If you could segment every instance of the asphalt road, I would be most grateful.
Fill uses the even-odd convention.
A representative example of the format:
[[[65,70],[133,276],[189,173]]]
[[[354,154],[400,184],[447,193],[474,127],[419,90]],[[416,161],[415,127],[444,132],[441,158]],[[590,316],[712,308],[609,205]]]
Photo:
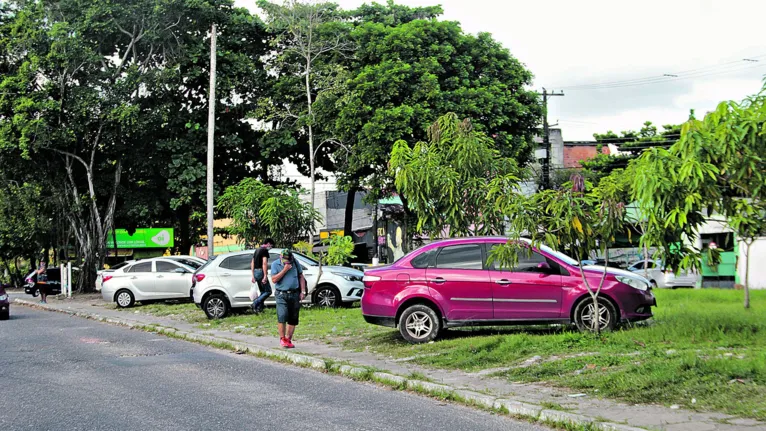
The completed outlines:
[[[0,322],[0,430],[198,430],[228,429],[261,430],[498,430],[541,431],[545,428],[472,409],[308,370],[214,349],[187,342],[61,314],[12,305],[11,320]]]

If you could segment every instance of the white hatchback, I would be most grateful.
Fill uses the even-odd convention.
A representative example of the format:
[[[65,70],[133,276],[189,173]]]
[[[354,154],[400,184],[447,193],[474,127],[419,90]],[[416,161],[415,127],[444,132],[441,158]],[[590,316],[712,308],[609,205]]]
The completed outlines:
[[[648,271],[644,271],[645,260],[641,260],[630,265],[627,269],[632,272],[642,275],[646,275],[654,287],[674,289],[678,287],[696,287],[699,280],[699,276],[696,272],[684,271],[677,274],[670,270],[665,270],[662,260],[649,260],[646,267]]]
[[[216,256],[195,272],[190,293],[193,300],[206,314],[210,318],[223,318],[233,309],[243,309],[251,307],[250,290],[252,275],[250,267],[254,252],[253,250]],[[293,252],[297,261],[301,264],[309,292],[302,303],[330,307],[348,306],[361,299],[364,288],[362,281],[363,272],[349,268],[337,266],[323,266],[321,278],[317,283],[320,265],[317,261],[299,253]],[[268,265],[278,258],[282,249],[270,249]],[[265,303],[272,306],[275,301],[273,294]],[[269,280],[271,275],[269,269]]]
[[[190,286],[192,285],[193,268],[173,260],[161,258],[156,258],[131,262],[127,265],[110,272],[102,273],[101,293],[104,300],[110,302],[116,302],[119,307],[124,308],[131,307],[138,301],[145,304],[156,301],[171,299],[187,299]]]

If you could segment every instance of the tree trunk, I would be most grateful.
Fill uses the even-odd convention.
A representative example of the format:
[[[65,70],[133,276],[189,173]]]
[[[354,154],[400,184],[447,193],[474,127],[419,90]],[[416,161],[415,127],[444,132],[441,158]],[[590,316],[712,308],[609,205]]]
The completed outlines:
[[[311,186],[310,195],[312,209],[315,209],[315,171],[314,148],[313,123],[312,98],[310,85],[311,65],[310,57],[308,58],[306,64],[305,82],[308,114],[309,119],[308,128],[309,151],[310,173]],[[313,239],[315,227],[312,223],[309,233],[308,243],[313,245],[314,241]]]
[[[346,202],[344,218],[344,236],[352,236],[353,222],[353,216],[355,200],[355,196],[357,191],[357,187],[351,187],[348,191]]]
[[[750,298],[749,275],[749,267],[750,249],[752,244],[752,240],[751,242],[746,242],[745,271],[745,279],[744,292],[745,296],[744,303],[744,308],[749,310],[750,306]]]
[[[648,267],[649,257],[648,248],[646,244],[644,244],[644,272],[645,278],[649,279],[648,278]]]

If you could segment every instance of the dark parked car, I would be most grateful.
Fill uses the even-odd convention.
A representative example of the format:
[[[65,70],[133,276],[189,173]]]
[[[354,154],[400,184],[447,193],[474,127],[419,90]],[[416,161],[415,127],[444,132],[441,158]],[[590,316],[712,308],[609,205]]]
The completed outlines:
[[[6,291],[4,286],[0,285],[0,320],[8,320],[9,318],[10,301],[9,296]]]
[[[57,295],[61,293],[61,279],[60,268],[48,268],[47,271],[48,280],[47,285],[49,295]],[[39,296],[39,290],[36,284],[37,276],[36,271],[34,271],[28,275],[25,280],[25,293],[30,294],[34,297]]]
[[[366,270],[363,280],[365,288],[361,304],[362,314],[368,323],[398,328],[403,338],[412,343],[427,342],[437,338],[442,328],[477,325],[573,323],[582,330],[589,330],[596,320],[602,330],[610,330],[621,322],[638,321],[652,317],[652,307],[657,305],[649,281],[640,275],[609,267],[600,296],[598,311],[594,307],[582,278],[582,272],[592,286],[599,286],[604,267],[590,266],[581,268],[577,261],[546,246],[535,249],[526,241],[525,251],[519,251],[519,263],[513,269],[499,269],[495,263],[489,263],[487,258],[492,248],[506,243],[507,238],[490,238],[462,238],[433,242],[405,256],[390,266]]]

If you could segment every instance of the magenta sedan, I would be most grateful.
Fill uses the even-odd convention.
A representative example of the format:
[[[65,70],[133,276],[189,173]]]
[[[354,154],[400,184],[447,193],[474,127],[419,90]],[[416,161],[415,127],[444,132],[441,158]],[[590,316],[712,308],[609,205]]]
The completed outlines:
[[[637,274],[609,267],[599,299],[601,305],[597,316],[581,274],[582,270],[593,288],[598,287],[604,267],[588,266],[581,269],[575,260],[546,246],[536,249],[529,245],[519,253],[519,261],[515,268],[498,270],[496,264],[487,264],[488,256],[492,248],[505,243],[508,239],[499,237],[471,237],[434,242],[408,254],[392,265],[366,271],[364,278],[365,289],[361,303],[363,316],[368,323],[398,328],[404,338],[413,343],[427,342],[436,338],[442,328],[477,325],[573,323],[583,330],[592,328],[593,320],[597,319],[602,330],[613,329],[618,323],[644,320],[652,317],[651,307],[656,305],[649,281]]]

